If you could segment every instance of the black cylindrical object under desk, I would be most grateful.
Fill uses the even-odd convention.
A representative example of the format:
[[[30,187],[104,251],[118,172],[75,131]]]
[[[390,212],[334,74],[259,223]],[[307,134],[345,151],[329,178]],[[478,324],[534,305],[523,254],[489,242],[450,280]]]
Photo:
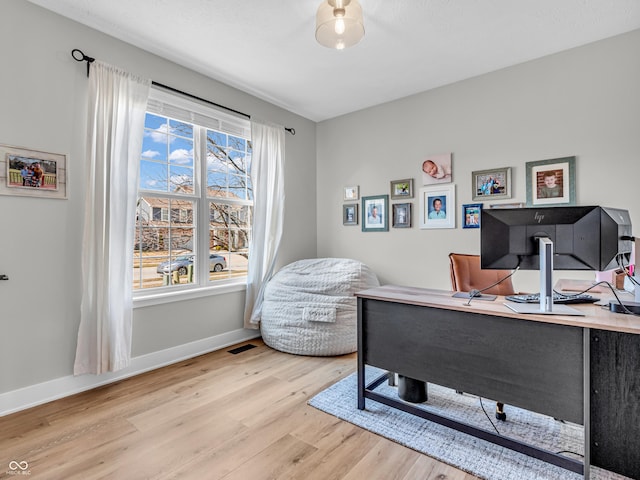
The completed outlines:
[[[407,377],[398,374],[398,396],[403,400],[412,403],[421,403],[427,401],[427,391],[426,382]]]

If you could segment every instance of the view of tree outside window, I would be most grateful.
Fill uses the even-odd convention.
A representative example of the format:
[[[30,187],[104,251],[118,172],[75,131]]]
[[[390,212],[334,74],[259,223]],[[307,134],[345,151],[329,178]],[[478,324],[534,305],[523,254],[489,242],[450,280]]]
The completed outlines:
[[[249,174],[251,155],[251,141],[247,138],[148,112],[145,119],[145,129],[140,164],[140,177],[136,219],[136,233],[133,251],[134,259],[134,290],[157,288],[171,289],[219,283],[246,276],[247,272],[252,215],[253,195]]]

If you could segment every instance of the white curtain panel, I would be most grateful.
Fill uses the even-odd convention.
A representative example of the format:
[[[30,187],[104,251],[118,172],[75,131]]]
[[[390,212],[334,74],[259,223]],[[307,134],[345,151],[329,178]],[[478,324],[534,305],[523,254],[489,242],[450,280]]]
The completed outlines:
[[[82,262],[83,289],[74,374],[99,374],[124,368],[129,365],[131,356],[133,256],[132,251],[135,222],[139,166],[146,107],[151,81],[139,78],[112,66],[97,61],[91,64],[88,97],[87,160],[89,164],[86,187]]]
[[[273,276],[283,230],[285,192],[284,191],[284,169],[285,131],[283,126],[251,120],[251,131],[253,148],[251,170],[251,179],[254,191],[254,209],[246,294],[244,318],[244,327],[257,329],[261,318],[264,288],[268,280]]]

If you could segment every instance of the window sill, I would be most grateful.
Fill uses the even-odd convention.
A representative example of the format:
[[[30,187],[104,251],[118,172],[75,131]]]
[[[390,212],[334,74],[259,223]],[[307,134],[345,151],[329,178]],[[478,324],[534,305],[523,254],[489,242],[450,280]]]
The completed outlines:
[[[246,291],[246,278],[240,282],[228,283],[221,285],[215,285],[197,288],[187,289],[179,291],[134,295],[133,304],[133,309],[163,304],[200,298],[209,296],[218,295],[242,291]]]

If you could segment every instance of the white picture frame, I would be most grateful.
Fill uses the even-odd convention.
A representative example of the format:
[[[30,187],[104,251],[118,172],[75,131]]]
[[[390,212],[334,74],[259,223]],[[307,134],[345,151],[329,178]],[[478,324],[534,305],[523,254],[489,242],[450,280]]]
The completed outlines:
[[[343,200],[346,201],[352,201],[359,200],[360,196],[359,195],[359,186],[357,185],[353,185],[351,186],[345,186],[343,189]]]
[[[448,229],[456,227],[456,213],[455,184],[449,184],[435,187],[424,187],[420,189],[419,194],[420,215],[419,224],[419,229]]]
[[[54,199],[67,199],[67,157],[63,154],[44,152],[22,147],[0,144],[0,195],[25,196]]]

